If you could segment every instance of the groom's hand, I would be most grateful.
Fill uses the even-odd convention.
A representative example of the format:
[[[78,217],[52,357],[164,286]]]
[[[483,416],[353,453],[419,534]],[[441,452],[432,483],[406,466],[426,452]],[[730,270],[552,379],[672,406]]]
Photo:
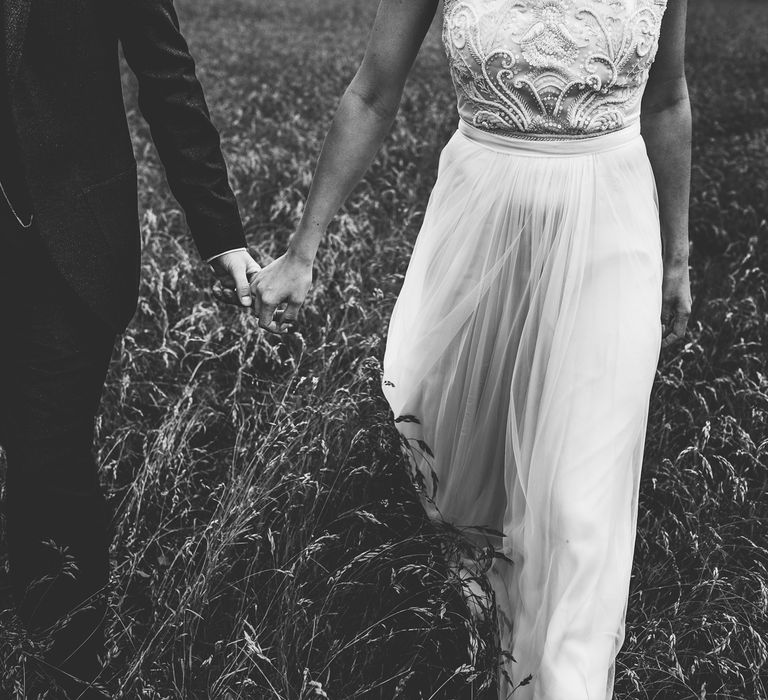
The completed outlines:
[[[253,302],[250,284],[250,280],[262,269],[247,251],[243,249],[225,253],[208,261],[216,278],[211,291],[218,300],[250,308]]]

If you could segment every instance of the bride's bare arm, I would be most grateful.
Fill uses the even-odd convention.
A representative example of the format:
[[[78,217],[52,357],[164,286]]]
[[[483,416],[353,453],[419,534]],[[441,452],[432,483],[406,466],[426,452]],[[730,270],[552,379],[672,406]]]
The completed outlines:
[[[436,11],[437,0],[382,0],[371,33],[368,46],[360,67],[341,100],[321,153],[301,224],[291,243],[290,252],[306,260],[313,259],[320,237],[336,212],[370,165],[396,116],[406,79]]]
[[[684,56],[687,0],[669,0],[661,31],[658,54],[653,65],[642,104],[642,130],[657,184],[664,255],[664,283],[662,316],[665,345],[683,337],[691,308],[688,262],[688,219],[691,169],[691,112],[685,75]]]
[[[252,282],[257,295],[260,326],[270,327],[275,306],[284,302],[288,304],[282,320],[293,321],[311,283],[311,267],[321,239],[330,221],[369,167],[396,116],[406,80],[437,9],[438,0],[381,0],[363,60],[354,78],[343,95],[321,152],[300,225],[292,237],[286,254],[264,269]]]

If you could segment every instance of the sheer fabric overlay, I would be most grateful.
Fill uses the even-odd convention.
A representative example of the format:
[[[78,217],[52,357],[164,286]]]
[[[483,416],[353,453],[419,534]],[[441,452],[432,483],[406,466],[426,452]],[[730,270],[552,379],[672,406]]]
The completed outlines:
[[[513,695],[522,700],[611,700],[615,657],[622,643],[637,514],[637,501],[648,403],[660,346],[661,249],[656,186],[638,125],[597,137],[564,141],[532,141],[499,136],[462,123],[441,154],[438,176],[391,321],[384,363],[384,393],[410,446],[414,471],[424,480],[423,504],[430,517],[462,527],[486,526],[504,533],[495,544],[513,563],[497,559],[489,573],[498,606],[502,647],[516,658],[505,666],[514,683],[533,673],[533,682]],[[512,690],[502,675],[499,698]]]

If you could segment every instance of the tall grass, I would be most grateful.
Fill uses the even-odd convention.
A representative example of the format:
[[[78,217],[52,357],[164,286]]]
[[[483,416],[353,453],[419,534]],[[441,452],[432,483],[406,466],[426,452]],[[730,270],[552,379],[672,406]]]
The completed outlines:
[[[452,94],[436,31],[431,32],[408,87],[401,114],[381,155],[334,225],[323,247],[299,335],[285,342],[261,333],[250,315],[216,305],[205,290],[210,281],[193,250],[135,106],[135,84],[126,73],[125,83],[142,188],[144,256],[139,313],[116,349],[98,426],[97,448],[115,517],[107,684],[117,698],[407,698],[477,698],[494,674],[497,650],[488,622],[472,620],[441,553],[455,538],[426,524],[406,476],[398,439],[379,389],[380,360],[389,317],[436,171],[437,156],[456,123]],[[652,403],[626,643],[618,662],[617,699],[767,698],[768,524],[766,520],[768,381],[766,373],[768,126],[764,112],[768,55],[755,28],[768,21],[768,6],[746,0],[730,0],[728,14],[717,0],[693,3],[688,56],[697,132],[692,222],[695,311],[688,343],[663,353]],[[223,140],[251,245],[262,259],[279,255],[299,218],[317,153],[337,100],[359,62],[375,3],[292,0],[184,0],[179,7]],[[1,693],[35,685],[21,660],[44,641],[29,639],[8,610],[0,614]]]

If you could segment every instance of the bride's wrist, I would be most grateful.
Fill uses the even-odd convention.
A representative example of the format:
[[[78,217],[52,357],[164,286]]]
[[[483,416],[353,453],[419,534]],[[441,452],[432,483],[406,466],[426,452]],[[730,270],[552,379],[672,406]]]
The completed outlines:
[[[664,253],[663,260],[664,265],[671,268],[684,267],[688,267],[689,263],[689,257],[688,250],[683,251],[669,251]]]
[[[286,251],[285,256],[289,261],[294,262],[308,266],[312,266],[314,262],[315,252],[307,247],[290,243]]]

